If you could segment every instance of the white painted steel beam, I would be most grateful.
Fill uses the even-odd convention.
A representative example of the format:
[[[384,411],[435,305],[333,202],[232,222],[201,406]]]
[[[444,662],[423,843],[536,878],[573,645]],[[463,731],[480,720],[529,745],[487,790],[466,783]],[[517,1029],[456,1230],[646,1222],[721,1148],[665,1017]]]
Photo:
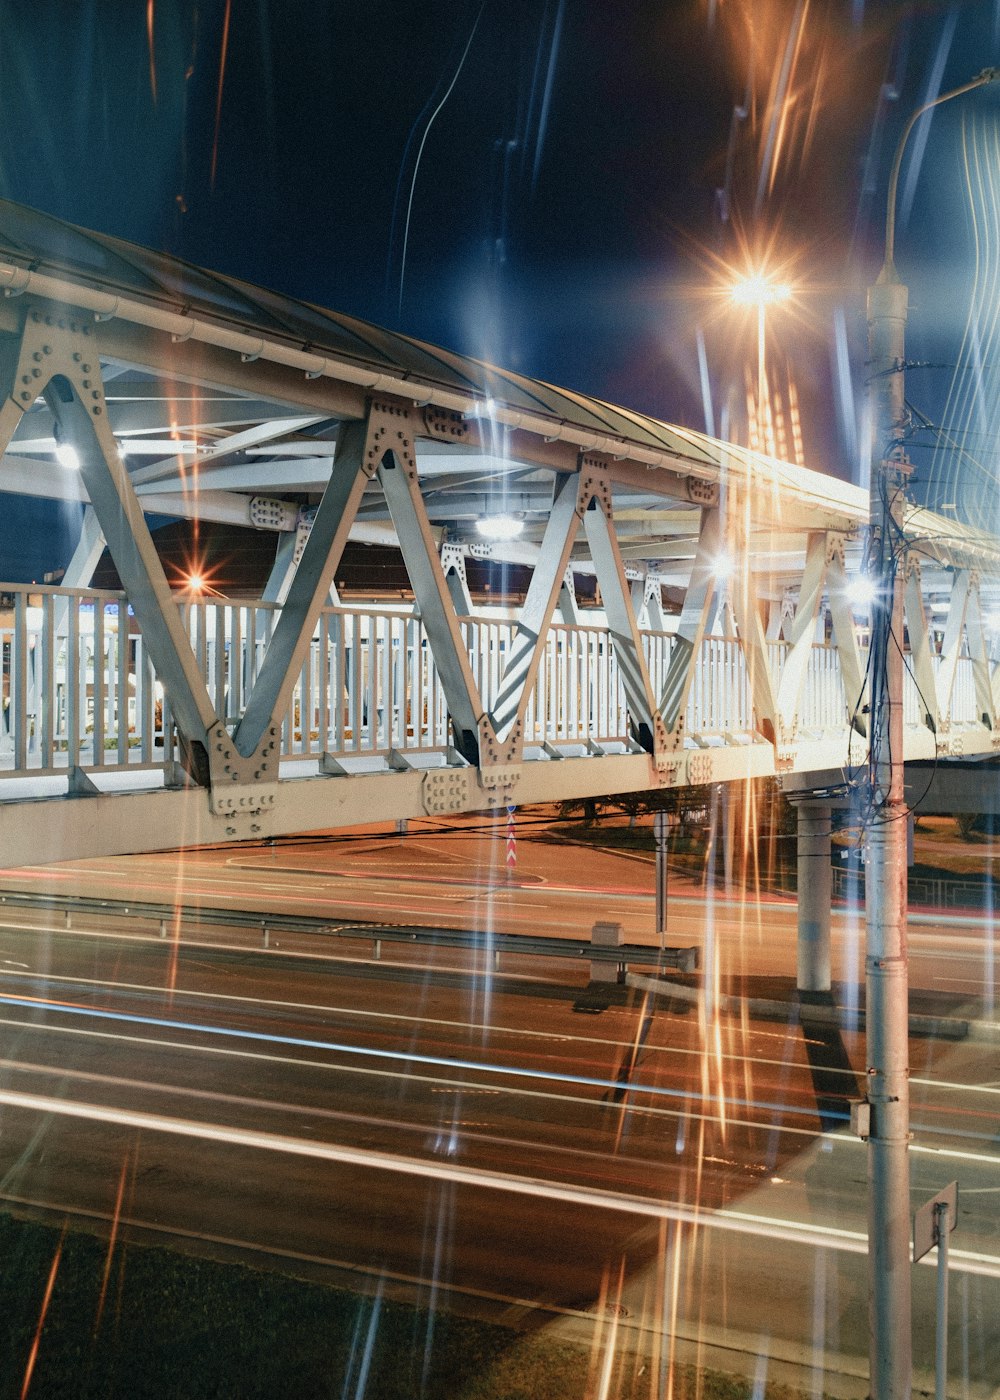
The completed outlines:
[[[675,745],[680,742],[684,725],[684,713],[693,678],[693,669],[718,593],[717,571],[722,548],[722,529],[720,513],[716,507],[702,511],[702,524],[696,553],[681,613],[673,639],[668,666],[658,706],[667,734],[673,738]]]
[[[850,602],[842,539],[838,539],[836,546],[831,551],[827,567],[827,597],[840,669],[846,722],[856,734],[867,735],[867,678],[859,647],[857,630]]]
[[[788,650],[785,655],[778,681],[776,698],[781,742],[788,743],[793,741],[797,730],[800,701],[815,638],[816,626],[828,564],[828,541],[826,533],[817,533],[809,537],[804,568],[797,603],[790,627],[785,629]]]
[[[383,451],[382,440],[386,433],[384,412],[373,406],[366,421],[349,424],[341,436],[331,478],[317,511],[309,535],[243,715],[232,736],[237,750],[245,759],[255,755],[268,734],[272,735],[284,716],[322,607],[326,602],[362,493],[378,466]]]
[[[994,679],[990,667],[990,650],[982,607],[979,575],[973,575],[967,605],[966,622],[969,650],[972,665],[977,706],[980,722],[987,728],[995,732],[1000,728],[1000,708],[997,703],[997,693],[993,683]]]
[[[383,490],[419,612],[443,686],[459,752],[469,763],[480,761],[480,744],[495,737],[485,714],[437,550],[438,545],[423,507],[413,444],[408,421],[401,419],[391,437],[387,437],[378,465],[378,478]]]
[[[605,481],[598,477],[594,483],[593,493],[583,516],[584,525],[630,715],[634,739],[649,753],[660,754],[667,748],[667,732],[656,702],[631,601],[630,591],[612,522],[611,496]]]
[[[942,719],[938,703],[938,694],[931,648],[931,640],[921,587],[922,577],[920,565],[916,559],[909,558],[904,586],[904,610],[910,647],[910,668],[924,722],[935,734],[942,729]]]
[[[965,619],[971,583],[971,575],[969,569],[960,569],[955,573],[942,642],[940,662],[936,675],[936,691],[939,728],[950,727],[951,701],[965,627]]]
[[[491,712],[491,721],[498,740],[505,744],[510,736],[512,742],[506,746],[505,760],[520,756],[523,739],[523,723],[525,707],[538,670],[547,631],[563,585],[571,551],[583,511],[587,509],[585,490],[579,476],[567,476],[558,485],[547,522],[544,537],[502,674]]]

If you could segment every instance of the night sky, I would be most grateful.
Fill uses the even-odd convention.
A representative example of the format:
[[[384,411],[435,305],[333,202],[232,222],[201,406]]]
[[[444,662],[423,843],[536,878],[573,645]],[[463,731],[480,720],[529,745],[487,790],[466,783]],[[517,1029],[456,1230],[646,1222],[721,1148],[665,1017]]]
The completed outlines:
[[[733,310],[719,290],[726,274],[767,253],[796,293],[768,340],[768,380],[798,400],[806,462],[857,480],[864,351],[864,289],[878,271],[888,165],[904,120],[919,103],[1000,60],[998,4],[872,3],[861,0],[411,0],[38,0],[32,5],[7,0],[0,9],[0,194],[56,215],[677,422],[747,440],[746,386],[757,371],[754,317]],[[897,264],[913,291],[909,352],[938,365],[957,364],[968,311],[974,224],[961,149],[972,126],[995,163],[1000,84],[944,107],[912,143],[901,186]],[[933,424],[941,425],[954,369],[914,370],[907,390]],[[979,457],[992,470],[998,425],[984,406],[974,426]],[[938,477],[927,432],[914,452],[932,502]],[[5,576],[14,579],[40,562],[3,544]],[[697,353],[700,331],[710,390],[710,425]]]

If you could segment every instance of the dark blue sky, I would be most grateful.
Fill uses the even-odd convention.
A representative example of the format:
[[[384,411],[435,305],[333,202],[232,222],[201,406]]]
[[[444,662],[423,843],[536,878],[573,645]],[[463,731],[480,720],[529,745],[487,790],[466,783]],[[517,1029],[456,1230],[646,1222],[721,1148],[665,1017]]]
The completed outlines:
[[[522,0],[157,0],[149,10],[144,0],[0,0],[0,193],[77,223],[148,244],[284,291],[696,427],[705,427],[696,334],[703,329],[717,430],[728,399],[737,429],[754,337],[709,292],[720,260],[738,263],[742,248],[770,244],[780,259],[793,255],[799,309],[770,347],[775,383],[794,378],[809,460],[848,476],[857,464],[844,387],[862,385],[864,288],[877,269],[887,167],[902,121],[917,103],[1000,58],[994,0],[952,4],[816,0]],[[942,363],[960,327],[955,296],[933,294],[968,263],[969,238],[956,151],[962,114],[946,108],[933,122],[899,228],[901,272],[918,274],[911,344]],[[996,88],[959,104],[993,121],[1000,106]],[[948,385],[928,372],[919,386],[933,410]],[[837,326],[852,374],[837,373]]]

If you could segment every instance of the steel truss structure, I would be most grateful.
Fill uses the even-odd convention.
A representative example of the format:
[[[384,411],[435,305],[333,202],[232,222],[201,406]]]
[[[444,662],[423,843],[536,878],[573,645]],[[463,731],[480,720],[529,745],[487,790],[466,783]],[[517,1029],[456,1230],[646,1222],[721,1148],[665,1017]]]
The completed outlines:
[[[846,585],[858,565],[868,494],[840,481],[490,367],[0,203],[1,489],[85,504],[80,541],[59,586],[2,585],[3,724],[0,730],[0,832],[6,864],[248,838],[388,819],[857,765],[866,757],[866,643]],[[970,528],[911,507],[900,542],[909,634],[907,757],[992,753],[1000,746],[1000,676],[991,653],[999,542]],[[145,519],[154,513],[249,525],[275,535],[274,566],[261,598],[193,597],[172,592]],[[333,585],[348,539],[394,544],[404,560],[413,602],[342,604]],[[530,565],[530,583],[521,609],[474,607],[464,573],[469,556]],[[483,543],[473,523],[500,506],[523,517],[523,535],[506,543]],[[95,591],[92,575],[107,545],[124,593]],[[577,607],[574,577],[596,575],[600,607]]]

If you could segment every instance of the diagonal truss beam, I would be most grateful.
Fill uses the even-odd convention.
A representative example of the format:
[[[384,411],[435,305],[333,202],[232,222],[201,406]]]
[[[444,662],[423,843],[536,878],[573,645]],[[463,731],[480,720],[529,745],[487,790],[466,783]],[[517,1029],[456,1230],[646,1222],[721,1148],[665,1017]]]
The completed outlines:
[[[482,705],[450,591],[421,494],[412,429],[409,423],[410,408],[398,407],[399,418],[392,420],[392,431],[379,451],[378,473],[422,623],[442,685],[454,729],[457,749],[469,763],[479,763],[481,744],[494,745],[495,735]]]
[[[145,521],[110,428],[101,377],[99,349],[90,317],[68,315],[63,308],[30,304],[25,308],[20,337],[4,337],[0,352],[0,372],[5,400],[0,410],[0,445],[5,449],[25,410],[32,407],[41,393],[53,415],[61,442],[73,448],[99,529],[106,540],[161,681],[192,769],[207,780],[208,735],[217,717],[200,673]],[[195,758],[195,745],[201,746],[202,758]]]
[[[255,754],[270,729],[284,717],[312,638],[320,612],[328,600],[330,587],[346,543],[360,500],[386,449],[392,409],[372,403],[365,419],[348,422],[341,431],[331,476],[320,503],[253,688],[233,737],[237,750],[245,758]]]
[[[982,608],[979,575],[974,573],[971,581],[966,614],[966,626],[978,712],[980,721],[986,728],[996,731],[1000,725],[1000,710],[995,682],[1000,681],[1000,669],[995,676],[991,676],[988,645]]]
[[[548,629],[563,587],[573,545],[585,505],[580,478],[574,475],[557,479],[555,494],[539,553],[500,682],[491,720],[498,739],[503,742],[512,737],[515,748],[520,749],[527,700],[535,683]]]
[[[971,571],[966,568],[955,571],[950,597],[941,650],[940,664],[936,676],[936,696],[940,728],[945,728],[950,718],[952,696],[961,648],[972,578]]]
[[[326,420],[326,415],[302,415],[294,417],[278,418],[231,433],[225,438],[200,452],[197,460],[199,464],[226,457],[255,446],[275,441]],[[176,458],[168,456],[165,460],[157,461],[136,469],[131,475],[135,485],[157,482],[177,476]]]
[[[662,753],[666,747],[667,733],[655,699],[632,603],[630,590],[613,525],[611,483],[607,477],[595,477],[586,488],[590,498],[583,516],[584,525],[629,711],[634,738],[649,753]]]
[[[904,590],[904,612],[910,646],[910,666],[923,722],[934,734],[942,727],[938,704],[936,683],[928,622],[924,606],[920,565],[917,559],[910,557],[907,562]]]
[[[718,592],[717,568],[722,546],[722,526],[719,507],[703,508],[697,548],[669,661],[658,708],[668,735],[678,744],[683,728],[683,718],[694,675],[694,666]]]
[[[827,596],[839,662],[848,723],[854,731],[863,736],[867,734],[867,684],[856,627],[850,603],[842,536],[837,536],[834,542],[827,567]]]
[[[742,648],[757,726],[770,742],[777,744],[781,740],[778,703],[764,626],[759,609],[751,560],[752,497],[748,488],[745,492],[732,492],[730,500],[731,522],[734,537],[733,550],[738,567],[733,570],[729,598]]]
[[[798,713],[815,636],[816,624],[828,565],[829,549],[827,533],[816,532],[808,536],[805,564],[796,607],[790,625],[786,626],[786,637],[789,644],[781,669],[777,689],[777,702],[780,736],[785,743],[793,741],[798,725]]]

